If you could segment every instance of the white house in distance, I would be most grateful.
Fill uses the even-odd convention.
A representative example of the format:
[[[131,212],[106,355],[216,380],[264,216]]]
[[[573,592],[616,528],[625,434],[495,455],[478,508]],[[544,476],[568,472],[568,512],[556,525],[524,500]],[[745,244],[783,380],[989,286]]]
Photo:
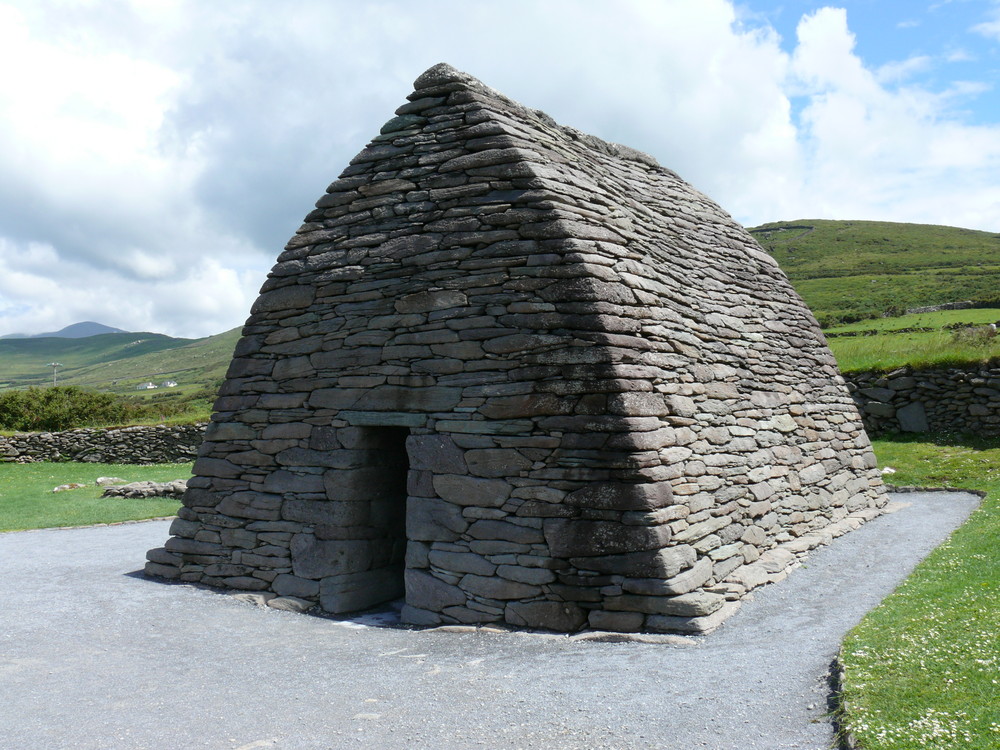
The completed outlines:
[[[160,387],[169,388],[177,387],[178,383],[176,381],[167,379],[160,384]]]
[[[145,382],[147,383],[142,383],[136,386],[136,390],[149,390],[158,388],[158,386],[151,382]]]

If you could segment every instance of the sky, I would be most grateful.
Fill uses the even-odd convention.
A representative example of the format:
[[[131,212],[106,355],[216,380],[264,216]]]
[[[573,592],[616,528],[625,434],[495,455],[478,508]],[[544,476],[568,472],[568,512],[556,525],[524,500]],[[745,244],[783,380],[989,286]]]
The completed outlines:
[[[326,187],[392,116],[422,70],[446,61],[528,106],[546,111],[561,123],[647,152],[711,197],[745,226],[793,219],[862,219],[944,224],[1000,233],[1000,0],[652,0],[191,0],[0,0],[0,284],[0,334],[50,331],[83,320],[183,337],[209,336],[242,324],[276,256]]]

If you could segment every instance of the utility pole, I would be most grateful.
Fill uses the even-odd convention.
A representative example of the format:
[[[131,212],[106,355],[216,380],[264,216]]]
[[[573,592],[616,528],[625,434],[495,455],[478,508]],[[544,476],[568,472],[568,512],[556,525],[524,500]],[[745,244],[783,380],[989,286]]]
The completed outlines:
[[[61,363],[56,362],[52,362],[47,365],[53,367],[53,387],[55,387],[57,383],[57,368],[61,366]]]

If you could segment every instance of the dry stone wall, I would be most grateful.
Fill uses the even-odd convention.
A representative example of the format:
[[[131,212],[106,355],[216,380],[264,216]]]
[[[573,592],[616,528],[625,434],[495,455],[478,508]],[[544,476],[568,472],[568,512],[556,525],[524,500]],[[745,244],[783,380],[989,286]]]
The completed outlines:
[[[891,432],[940,432],[969,433],[988,436],[1000,435],[1000,365],[993,365],[927,370],[899,369],[889,373],[853,373],[846,376],[848,385],[861,412],[868,435],[874,437]]]
[[[207,422],[188,425],[164,425],[136,426],[106,429],[102,428],[79,429],[59,432],[17,433],[11,436],[0,436],[0,461],[23,463],[43,461],[73,461],[132,464],[188,462],[195,460],[203,440]]]
[[[705,631],[731,612],[740,597],[794,560],[795,554],[878,513],[886,496],[857,412],[812,315],[771,258],[720,208],[647,156],[561,126],[444,65],[420,76],[414,93],[320,199],[278,260],[247,320],[179,516],[164,547],[149,551],[150,575],[305,599],[331,612],[353,611],[402,594],[404,620],[416,624],[497,622],[556,630]]]

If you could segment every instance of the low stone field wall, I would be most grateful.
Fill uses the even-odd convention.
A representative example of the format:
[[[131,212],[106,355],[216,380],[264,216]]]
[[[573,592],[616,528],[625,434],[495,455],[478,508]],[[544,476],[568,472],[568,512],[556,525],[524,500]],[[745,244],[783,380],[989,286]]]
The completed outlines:
[[[190,425],[152,425],[108,429],[90,428],[58,432],[32,433],[17,433],[12,436],[0,436],[0,462],[77,461],[107,463],[140,464],[189,462],[195,460],[208,423],[197,423]]]
[[[844,377],[861,412],[866,430],[871,438],[890,432],[957,432],[991,436],[1000,435],[1000,364],[989,366],[914,371],[910,368],[902,368],[889,373],[852,373]]]

